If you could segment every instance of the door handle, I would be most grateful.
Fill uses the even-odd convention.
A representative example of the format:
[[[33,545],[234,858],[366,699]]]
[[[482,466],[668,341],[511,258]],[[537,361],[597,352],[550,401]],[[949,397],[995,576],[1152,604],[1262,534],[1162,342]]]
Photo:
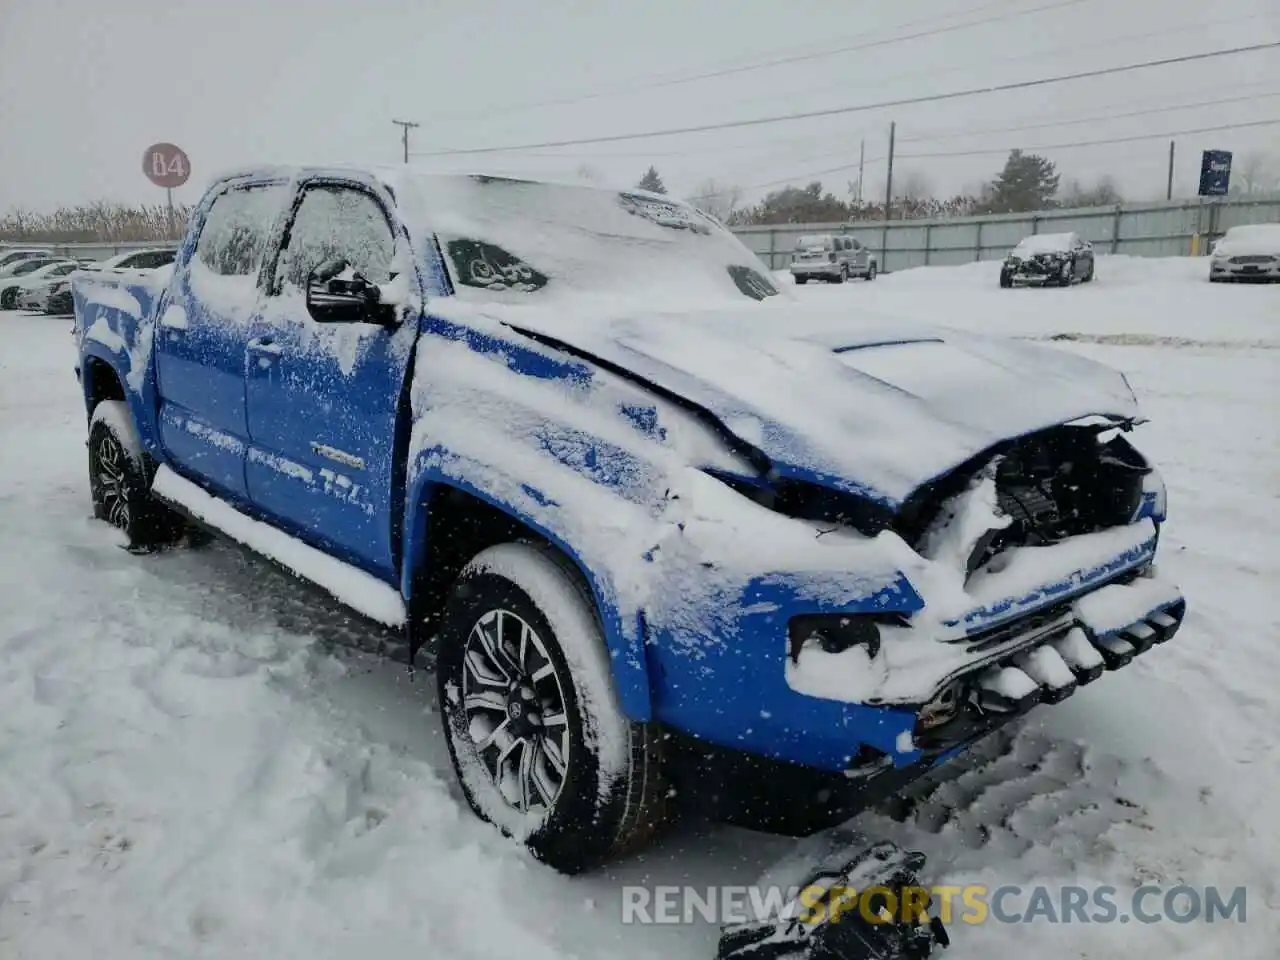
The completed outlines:
[[[251,339],[248,343],[248,347],[249,351],[260,354],[265,354],[275,356],[279,356],[282,352],[282,347],[269,337]]]

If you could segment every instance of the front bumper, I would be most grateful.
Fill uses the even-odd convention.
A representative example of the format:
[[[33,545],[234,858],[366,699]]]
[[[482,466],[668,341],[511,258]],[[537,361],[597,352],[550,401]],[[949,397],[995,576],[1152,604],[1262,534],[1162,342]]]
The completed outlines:
[[[44,311],[48,297],[47,291],[27,291],[19,294],[16,300],[16,306],[19,310],[30,311]]]
[[[764,574],[716,595],[715,609],[707,613],[702,600],[675,620],[659,609],[646,611],[645,649],[654,719],[701,742],[815,770],[861,777],[871,769],[911,767],[929,758],[917,737],[929,732],[935,750],[943,749],[940,730],[970,701],[992,725],[1038,703],[1061,699],[1102,670],[1124,666],[1126,650],[1118,641],[1111,665],[1101,653],[1089,654],[1094,638],[1133,627],[1155,612],[1181,623],[1181,595],[1173,585],[1149,575],[1158,539],[1158,523],[1145,513],[1132,524],[1071,538],[1056,545],[1013,550],[1004,569],[966,585],[962,596],[931,589],[932,602],[916,592],[906,578],[815,581],[803,575]],[[833,650],[803,638],[796,646],[790,633],[797,618],[832,617],[838,619],[875,617],[880,624],[878,648],[856,645]],[[1106,597],[1112,608],[1132,615],[1118,623],[1099,621],[1095,596]],[[948,749],[970,741],[969,734],[947,734]],[[700,599],[707,591],[690,586],[689,593]],[[1130,659],[1146,646],[1134,643]]]
[[[44,307],[45,312],[52,315],[69,316],[74,313],[74,302],[70,290],[51,295]]]
[[[1119,670],[1177,634],[1185,616],[1186,601],[1178,594],[1122,624],[1114,618],[1126,607],[1107,591],[1142,591],[1147,577],[1131,573],[1101,589],[1043,610],[1010,629],[1002,628],[973,635],[965,643],[975,647],[995,643],[993,657],[955,679],[957,692],[948,717],[927,716],[927,704],[869,709],[862,731],[895,730],[900,751],[882,751],[864,744],[842,764],[821,765],[675,733],[673,765],[685,804],[697,813],[753,829],[798,836],[830,827],[893,795],[1042,703],[1056,704],[1109,671]],[[854,730],[806,730],[808,737],[817,741]]]
[[[1006,261],[1001,269],[1016,285],[1041,285],[1062,282],[1064,265],[1070,261],[1060,259],[1041,259]],[[1070,272],[1066,275],[1070,278]]]
[[[1210,265],[1210,278],[1216,280],[1263,281],[1273,281],[1280,280],[1280,258],[1272,258],[1268,261],[1234,262],[1237,258],[1213,259]]]

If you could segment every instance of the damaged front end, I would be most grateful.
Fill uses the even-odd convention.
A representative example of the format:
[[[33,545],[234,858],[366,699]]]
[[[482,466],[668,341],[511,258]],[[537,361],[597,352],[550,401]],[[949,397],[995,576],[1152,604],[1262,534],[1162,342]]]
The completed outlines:
[[[892,527],[925,562],[907,575],[924,599],[923,609],[908,616],[851,617],[819,624],[812,618],[793,618],[788,644],[788,685],[810,696],[840,697],[841,678],[851,681],[853,673],[882,677],[875,689],[848,683],[851,701],[911,711],[916,719],[910,734],[914,762],[935,760],[1041,703],[1058,703],[1108,670],[1115,670],[1173,637],[1187,609],[1178,588],[1158,577],[1153,560],[1166,506],[1165,486],[1156,471],[1123,435],[1133,424],[1099,418],[1056,427],[1014,440],[922,488],[897,512]],[[900,765],[875,756],[870,773]]]

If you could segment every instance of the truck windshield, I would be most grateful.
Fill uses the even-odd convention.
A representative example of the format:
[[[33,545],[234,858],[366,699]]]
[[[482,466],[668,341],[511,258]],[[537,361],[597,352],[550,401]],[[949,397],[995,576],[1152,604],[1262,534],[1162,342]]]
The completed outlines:
[[[485,177],[420,177],[409,188],[421,204],[423,221],[432,227],[446,259],[455,291],[460,297],[542,304],[568,296],[642,300],[647,303],[668,299],[762,299],[779,293],[764,265],[725,228],[688,205],[644,194]]]

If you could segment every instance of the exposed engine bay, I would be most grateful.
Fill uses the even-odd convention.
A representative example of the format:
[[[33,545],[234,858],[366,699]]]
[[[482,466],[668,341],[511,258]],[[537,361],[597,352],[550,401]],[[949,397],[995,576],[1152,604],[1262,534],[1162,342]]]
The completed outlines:
[[[990,530],[974,544],[965,572],[972,573],[1009,546],[1040,546],[1129,522],[1141,503],[1144,476],[1152,471],[1140,453],[1116,430],[1065,426],[1023,438],[993,460],[997,512],[1011,521],[1003,528]]]

